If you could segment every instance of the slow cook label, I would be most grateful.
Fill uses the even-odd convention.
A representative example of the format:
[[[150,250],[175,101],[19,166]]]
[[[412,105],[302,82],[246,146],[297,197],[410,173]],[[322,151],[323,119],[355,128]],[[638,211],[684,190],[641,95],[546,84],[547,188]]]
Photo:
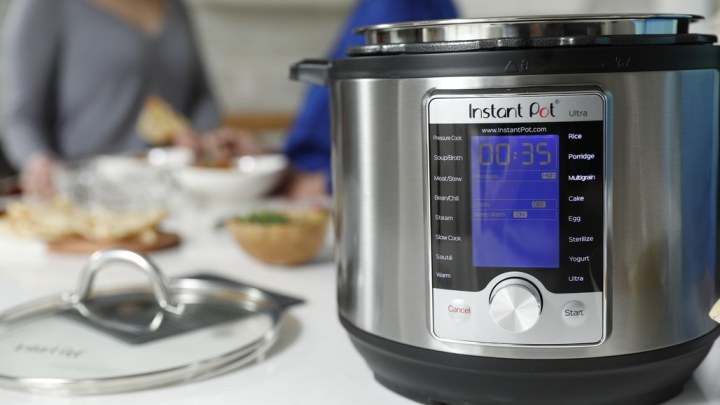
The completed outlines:
[[[434,306],[439,326],[445,325],[440,337],[503,344],[585,344],[597,342],[602,335],[606,235],[605,228],[605,98],[600,91],[584,90],[553,93],[475,94],[453,92],[433,94],[427,102],[429,177],[429,237],[431,272],[430,277],[436,299]],[[473,324],[487,318],[488,300],[494,287],[507,278],[525,279],[538,288],[545,308],[536,327],[511,339],[503,332],[492,333],[493,325]],[[574,311],[585,320],[582,327],[572,326],[561,310],[570,301],[578,301],[586,309]],[[571,329],[563,342],[553,341],[554,330],[566,327]],[[459,312],[468,320],[458,323]],[[447,304],[462,301],[464,306]]]

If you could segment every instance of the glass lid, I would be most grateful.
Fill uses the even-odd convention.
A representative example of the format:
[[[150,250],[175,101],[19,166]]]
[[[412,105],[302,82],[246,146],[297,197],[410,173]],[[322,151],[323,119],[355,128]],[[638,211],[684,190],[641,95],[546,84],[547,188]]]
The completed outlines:
[[[278,336],[285,306],[274,294],[218,278],[188,278],[168,280],[147,257],[127,250],[110,250],[95,253],[90,258],[76,291],[46,298],[11,309],[0,316],[0,386],[27,391],[56,394],[103,394],[141,389],[207,377],[231,370],[257,358],[269,349]],[[92,292],[93,281],[98,271],[110,264],[129,264],[142,270],[150,279],[152,288]]]
[[[597,38],[614,37],[623,37],[626,43],[629,37],[645,37],[644,42],[652,37],[660,43],[668,43],[660,37],[667,36],[681,37],[689,34],[689,24],[704,18],[700,16],[685,14],[612,14],[608,15],[571,15],[520,17],[504,17],[407,22],[360,27],[356,32],[363,35],[366,45],[349,50],[351,54],[386,53],[430,53],[446,51],[457,51],[487,48],[612,44],[607,41],[597,41]],[[595,38],[595,42],[590,42],[588,38]],[[703,41],[709,40],[703,37]]]

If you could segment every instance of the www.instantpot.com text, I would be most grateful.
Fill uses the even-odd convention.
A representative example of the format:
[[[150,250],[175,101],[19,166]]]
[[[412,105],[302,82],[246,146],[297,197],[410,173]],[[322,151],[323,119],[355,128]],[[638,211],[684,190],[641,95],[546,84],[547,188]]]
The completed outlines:
[[[522,127],[504,128],[482,128],[481,132],[485,134],[506,133],[510,133],[515,134],[522,133],[526,134],[535,133],[547,133],[547,127],[530,127],[520,126]]]

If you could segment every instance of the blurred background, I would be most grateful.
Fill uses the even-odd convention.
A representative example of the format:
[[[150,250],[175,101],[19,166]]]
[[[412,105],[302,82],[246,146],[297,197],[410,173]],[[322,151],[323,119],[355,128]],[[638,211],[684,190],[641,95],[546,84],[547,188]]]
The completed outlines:
[[[225,122],[231,125],[250,129],[264,136],[269,144],[281,145],[287,129],[291,124],[306,89],[304,85],[288,80],[288,71],[291,64],[304,58],[321,57],[330,49],[345,19],[355,3],[353,0],[185,0],[191,11],[212,86],[220,104]],[[720,0],[548,0],[533,2],[514,0],[495,1],[479,0],[455,0],[462,17],[471,17],[595,13],[692,13],[706,16],[706,21],[695,24],[692,31],[713,33],[717,32],[718,20],[715,16]],[[5,13],[10,0],[0,0],[0,20],[5,23]],[[0,160],[0,177],[10,169]],[[0,103],[5,93],[0,86]]]

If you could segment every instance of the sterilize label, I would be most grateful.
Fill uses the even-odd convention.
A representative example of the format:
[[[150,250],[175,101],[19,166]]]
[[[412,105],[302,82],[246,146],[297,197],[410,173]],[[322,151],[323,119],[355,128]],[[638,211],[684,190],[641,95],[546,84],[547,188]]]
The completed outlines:
[[[556,122],[598,121],[603,119],[603,99],[597,95],[578,95],[570,99],[561,97],[549,96],[536,97],[532,96],[502,97],[504,98],[478,96],[474,97],[436,98],[429,102],[429,120],[431,124],[454,123],[531,123]],[[532,133],[532,127],[518,128],[517,132]]]

